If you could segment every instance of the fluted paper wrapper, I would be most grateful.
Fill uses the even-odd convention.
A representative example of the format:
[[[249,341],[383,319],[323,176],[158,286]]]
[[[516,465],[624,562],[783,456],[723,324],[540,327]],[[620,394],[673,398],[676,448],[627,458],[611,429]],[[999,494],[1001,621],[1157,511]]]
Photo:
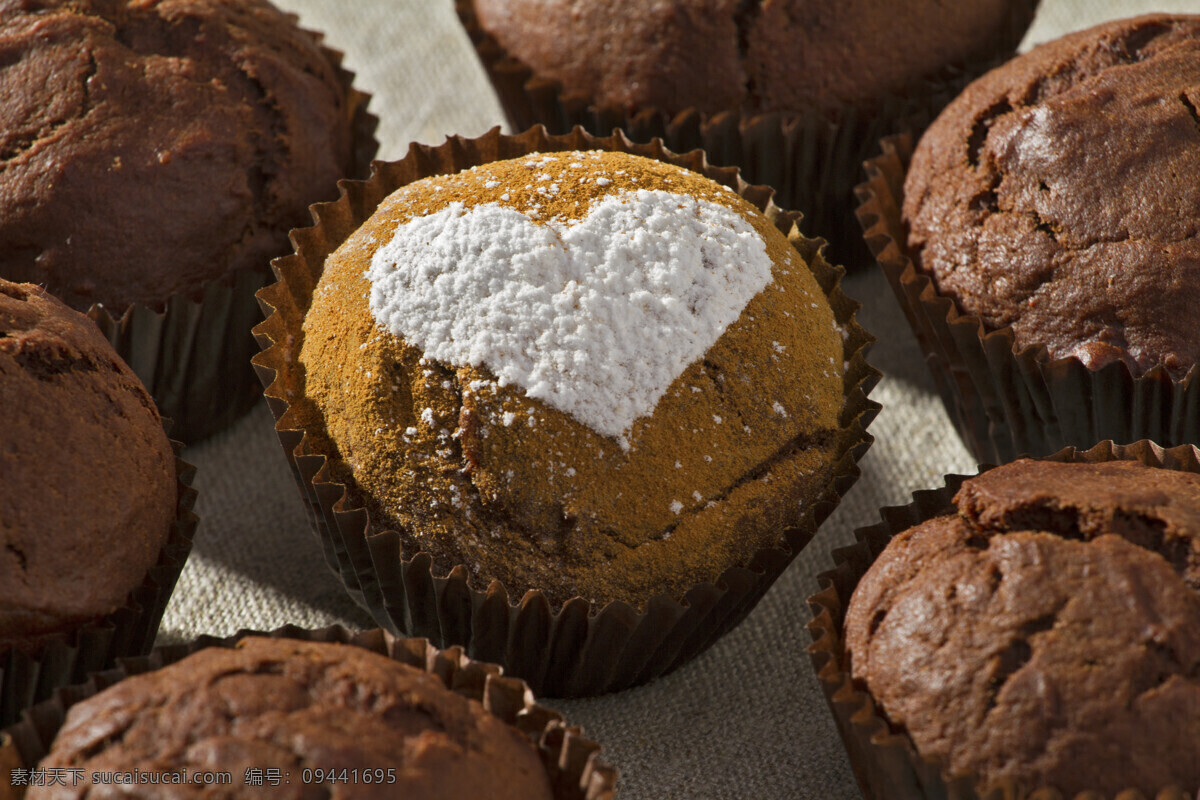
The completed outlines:
[[[910,505],[880,509],[881,523],[855,531],[855,545],[833,551],[835,569],[818,576],[823,590],[807,599],[814,617],[808,626],[813,642],[807,649],[848,754],[859,786],[867,800],[1087,800],[1195,800],[1195,795],[1169,786],[1150,798],[1133,788],[1111,797],[1091,790],[1066,798],[1057,789],[1023,787],[1010,782],[982,788],[977,775],[948,776],[941,761],[919,755],[911,739],[902,731],[893,730],[864,687],[851,678],[843,637],[845,613],[854,589],[894,535],[925,521],[954,511],[953,496],[969,476],[948,475],[941,489],[914,492]],[[1040,460],[1061,462],[1096,463],[1119,460],[1134,460],[1154,467],[1200,473],[1200,452],[1188,445],[1165,449],[1147,440],[1124,446],[1103,442],[1086,451],[1067,448]]]
[[[951,65],[911,88],[908,94],[882,97],[869,104],[840,108],[835,119],[817,113],[781,112],[748,115],[734,108],[714,114],[691,109],[673,113],[650,107],[631,113],[623,109],[598,107],[586,95],[566,93],[559,82],[536,76],[531,68],[512,55],[478,25],[473,0],[456,0],[457,12],[496,91],[513,129],[519,131],[540,123],[552,134],[564,134],[577,125],[595,135],[607,135],[619,128],[635,143],[660,138],[674,153],[704,148],[711,164],[738,167],[747,182],[774,187],[776,205],[803,212],[802,233],[829,241],[832,259],[852,271],[871,262],[854,219],[854,186],[862,180],[862,163],[872,155],[880,138],[904,130],[924,130],[950,101],[973,80],[1013,55],[1028,27],[1038,0],[1017,0],[1011,4],[1012,13],[1003,37],[1006,49],[996,57]]]
[[[25,789],[7,784],[12,769],[32,769],[46,755],[70,707],[127,677],[165,667],[207,647],[233,648],[245,636],[267,636],[313,642],[346,644],[364,648],[438,677],[445,686],[456,693],[481,703],[486,710],[520,731],[535,745],[546,772],[555,800],[613,800],[618,772],[598,759],[600,745],[583,737],[581,729],[567,724],[559,713],[535,702],[533,694],[521,680],[503,677],[501,667],[469,659],[458,647],[440,650],[423,639],[398,639],[380,628],[355,634],[341,627],[309,630],[288,626],[266,633],[245,630],[225,639],[203,636],[190,643],[159,648],[147,656],[123,660],[117,668],[93,674],[86,681],[58,692],[54,698],[30,710],[19,723],[0,731],[0,800],[20,800]],[[257,793],[268,797],[270,789],[257,789]]]
[[[250,409],[261,394],[261,386],[249,361],[259,350],[249,330],[263,318],[254,293],[270,281],[269,263],[257,268],[241,269],[221,279],[208,281],[193,292],[178,293],[165,298],[161,310],[137,303],[118,314],[101,305],[94,305],[86,312],[150,392],[163,415],[175,421],[171,436],[190,444],[228,427]],[[366,111],[369,95],[352,87],[353,74],[342,67],[343,53],[321,46],[321,51],[335,68],[347,94],[347,109],[353,132],[353,177],[365,177],[378,147],[375,132],[379,119]],[[307,31],[319,43],[323,35]]]
[[[864,430],[879,408],[865,397],[879,376],[865,361],[863,351],[872,338],[853,320],[857,305],[838,288],[842,271],[827,264],[819,253],[821,242],[805,239],[794,228],[795,213],[779,211],[770,201],[770,189],[746,185],[735,169],[709,167],[701,151],[677,156],[656,143],[636,146],[619,134],[599,139],[579,130],[567,136],[551,137],[540,127],[511,138],[495,130],[477,139],[454,138],[437,147],[413,145],[405,160],[376,164],[370,181],[345,181],[339,202],[314,206],[317,226],[292,232],[298,253],[274,262],[281,281],[259,292],[269,318],[255,330],[265,351],[253,360],[260,371],[279,434],[329,562],[352,596],[385,628],[430,638],[436,645],[463,644],[471,657],[499,663],[547,697],[592,695],[629,687],[662,675],[695,656],[744,618],[859,476],[856,463],[872,441]],[[304,394],[304,375],[297,358],[302,339],[301,324],[326,257],[370,215],[383,198],[400,186],[430,175],[456,172],[478,164],[540,152],[590,149],[630,152],[689,168],[731,187],[773,219],[812,268],[831,303],[845,336],[845,401],[839,423],[843,426],[828,488],[812,506],[798,510],[793,526],[780,533],[776,546],[758,551],[748,564],[728,569],[717,582],[695,585],[680,598],[661,595],[648,598],[642,610],[617,601],[601,608],[578,597],[555,609],[539,589],[515,598],[498,581],[477,584],[464,564],[437,575],[428,554],[404,552],[397,532],[380,529],[363,509],[350,509],[346,486],[332,481],[325,454],[314,452],[311,437],[288,414],[289,400]]]
[[[197,493],[191,487],[195,468],[178,458],[183,445],[173,441],[177,482],[176,516],[157,562],[150,569],[141,585],[131,591],[124,605],[97,622],[83,625],[71,632],[49,636],[30,652],[16,649],[0,650],[0,727],[14,722],[23,710],[50,697],[54,689],[84,680],[89,673],[112,667],[119,658],[145,654],[151,650],[166,606],[191,549],[198,519],[192,511]]]
[[[1044,346],[1017,347],[1011,327],[988,332],[979,317],[962,313],[952,299],[939,294],[930,277],[916,269],[906,248],[906,235],[900,215],[904,181],[913,149],[913,136],[905,134],[882,140],[883,153],[866,163],[868,179],[857,190],[860,200],[858,214],[867,243],[905,313],[919,343],[947,412],[962,438],[977,460],[1003,463],[1023,454],[1044,455],[1068,446],[1087,447],[1105,439],[1126,443],[1148,438],[1166,446],[1200,442],[1200,386],[1196,367],[1176,381],[1160,366],[1136,378],[1124,363],[1115,362],[1093,371],[1076,358],[1050,359]]]

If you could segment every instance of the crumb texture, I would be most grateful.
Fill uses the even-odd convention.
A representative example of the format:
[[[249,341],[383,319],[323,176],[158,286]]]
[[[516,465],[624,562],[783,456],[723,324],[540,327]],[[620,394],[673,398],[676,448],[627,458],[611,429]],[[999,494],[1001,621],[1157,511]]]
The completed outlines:
[[[1200,171],[1200,16],[1153,15],[1108,23],[1041,46],[976,81],[946,109],[918,144],[905,184],[903,210],[912,258],[964,312],[980,316],[989,329],[1012,326],[1019,347],[1045,345],[1051,358],[1076,357],[1093,369],[1120,360],[1138,374],[1160,364],[1178,378],[1200,357],[1200,342],[1194,334],[1200,319],[1194,288],[1200,281],[1200,199],[1193,179]]]
[[[142,582],[158,558],[174,521],[177,495],[174,456],[158,413],[144,387],[91,322],[34,285],[0,282],[0,455],[0,645],[33,648],[42,637],[106,615],[125,603],[128,593]]]
[[[1151,797],[1171,783],[1190,791],[1200,785],[1200,606],[1196,581],[1200,536],[1200,476],[1127,462],[1065,464],[1024,460],[989,471],[964,483],[956,497],[958,514],[934,518],[896,536],[857,586],[846,616],[846,643],[854,678],[864,683],[892,724],[907,732],[923,755],[940,758],[950,775],[976,774],[986,786],[1010,778],[1027,790],[1050,785],[1069,797],[1090,789],[1109,797],[1132,787]]]
[[[531,67],[535,75],[560,81],[566,93],[582,94],[597,105],[630,111],[650,107],[674,113],[691,107],[705,113],[740,107],[749,113],[769,111],[811,111],[829,113],[905,90],[948,64],[990,57],[1014,48],[1019,38],[1008,35],[1014,15],[1022,20],[1021,31],[1032,20],[1035,4],[1027,0],[978,0],[968,3],[913,0],[900,4],[883,0],[849,0],[839,3],[796,0],[474,0],[481,27],[493,35],[507,51]]]
[[[482,587],[497,577],[518,597],[530,588],[543,588],[555,603],[577,595],[599,602],[620,599],[639,605],[655,593],[678,593],[745,560],[776,536],[824,488],[841,431],[837,423],[843,397],[842,339],[827,300],[806,265],[772,223],[726,188],[678,167],[621,154],[555,153],[495,163],[410,184],[387,198],[375,213],[328,261],[306,318],[300,358],[308,377],[294,414],[329,436],[320,446],[339,457],[334,469],[382,526],[396,526],[410,549],[432,552],[439,570],[466,563]],[[555,406],[518,382],[499,380],[494,365],[439,359],[378,323],[370,308],[372,260],[404,225],[484,209],[475,220],[522,218],[521,233],[560,251],[562,238],[585,224],[598,207],[616,216],[652,211],[655,225],[600,238],[591,230],[582,251],[598,255],[591,268],[555,284],[572,290],[542,306],[555,310],[547,336],[594,336],[542,364],[561,385],[607,407],[608,416],[635,398],[606,372],[607,351],[638,354],[629,371],[663,377],[663,353],[675,353],[660,396],[647,408],[609,428]],[[765,251],[768,281],[739,305],[712,316],[703,309],[712,292],[732,292],[737,270],[758,268],[729,260],[744,240]],[[687,329],[618,322],[631,306],[589,304],[589,296],[623,301],[651,318],[671,310]],[[660,275],[630,255],[656,227],[668,227]],[[483,223],[462,246],[484,259],[498,246]],[[597,281],[597,268],[622,263],[614,292]],[[443,295],[483,299],[482,286],[447,287]],[[689,335],[706,344],[679,356],[677,341]],[[539,308],[541,287],[526,285],[527,309]],[[672,259],[700,262],[671,271]],[[687,223],[668,222],[668,205]],[[620,298],[627,279],[641,287]],[[581,389],[571,381],[580,374],[592,379]],[[495,313],[522,315],[515,303]],[[498,350],[495,337],[484,340],[485,350]],[[539,273],[525,264],[525,279]]]
[[[208,648],[170,666],[124,680],[72,708],[41,768],[80,769],[85,779],[75,786],[32,787],[28,800],[128,797],[128,787],[90,782],[91,774],[138,770],[161,773],[230,772],[231,785],[137,785],[137,796],[147,798],[221,798],[263,793],[283,800],[486,797],[546,800],[552,796],[546,773],[532,744],[517,731],[483,709],[480,704],[448,690],[436,676],[355,646],[249,637],[235,649]],[[319,782],[303,778],[304,769],[383,771],[384,782]],[[277,769],[288,776],[287,784],[245,788],[244,774],[249,769]]]
[[[197,293],[199,285],[244,267],[265,270],[270,258],[288,251],[287,230],[308,223],[307,205],[336,196],[336,180],[348,173],[351,162],[350,112],[338,75],[311,37],[265,0],[231,3],[214,0],[25,0],[0,2],[0,276],[41,284],[79,311],[101,302],[118,316],[135,301],[159,308],[171,293]]]

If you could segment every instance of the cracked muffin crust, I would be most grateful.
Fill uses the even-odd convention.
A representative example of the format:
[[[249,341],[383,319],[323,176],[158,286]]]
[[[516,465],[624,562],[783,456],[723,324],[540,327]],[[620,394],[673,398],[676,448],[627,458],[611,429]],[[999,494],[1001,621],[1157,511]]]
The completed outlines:
[[[1122,360],[1136,376],[1160,364],[1178,378],[1200,358],[1195,287],[1200,280],[1200,197],[1193,189],[1200,165],[1200,16],[1153,15],[1108,23],[1041,46],[976,81],[944,111],[918,144],[905,182],[903,212],[910,254],[918,268],[931,276],[939,292],[953,298],[963,312],[979,316],[990,330],[1012,326],[1018,347],[1045,345],[1051,358],[1076,357],[1091,369]]]
[[[854,679],[864,684],[893,725],[908,733],[921,756],[940,758],[948,776],[976,775],[986,787],[1008,778],[1027,790],[1050,785],[1068,797],[1090,789],[1111,796],[1132,786],[1151,796],[1170,784],[1193,792],[1200,784],[1200,602],[1196,569],[1200,562],[1200,476],[1126,461],[1082,464],[1021,460],[965,481],[955,498],[957,515],[935,517],[895,536],[855,589],[845,618],[846,646]]]
[[[134,302],[160,309],[172,294],[198,295],[201,285],[247,267],[265,272],[270,259],[289,250],[287,231],[309,222],[308,204],[335,194],[336,180],[351,172],[350,112],[344,87],[314,38],[264,0],[233,3],[216,0],[0,0],[0,164],[0,277],[41,284],[79,311],[101,303],[118,317]]]
[[[1032,20],[1035,4],[1022,0],[977,0],[968,4],[913,0],[900,4],[879,0],[848,0],[838,3],[795,0],[639,0],[572,2],[567,0],[473,0],[479,24],[510,53],[532,68],[535,76],[561,81],[565,93],[583,93],[594,105],[632,111],[654,107],[672,114],[690,108],[707,113],[738,107],[749,113],[780,111],[830,113],[904,90],[949,64],[1009,51],[1016,45],[999,33],[1009,28],[1014,5],[1028,6],[1027,20]]]
[[[305,319],[299,358],[305,369],[305,396],[288,411],[311,434],[315,450],[338,455],[330,464],[334,480],[351,486],[352,504],[366,506],[376,524],[399,530],[407,552],[429,551],[439,572],[465,563],[479,581],[500,579],[514,596],[539,588],[553,604],[578,596],[600,604],[621,599],[637,607],[659,592],[678,596],[696,583],[711,581],[773,540],[827,484],[841,435],[838,416],[843,403],[842,340],[825,295],[788,241],[748,203],[711,180],[667,164],[614,152],[534,155],[419,181],[396,192],[328,259]],[[449,364],[381,325],[372,312],[371,262],[404,227],[445,214],[485,212],[500,226],[502,209],[535,230],[586,228],[601,207],[628,211],[638,190],[671,193],[672,203],[710,204],[709,213],[733,215],[764,248],[764,286],[711,333],[716,340],[679,364],[650,409],[618,434],[599,432],[589,416],[496,375],[485,363]],[[577,355],[584,381],[567,388],[606,407],[625,403],[624,393],[599,391],[617,381],[602,351],[630,349],[624,335],[637,326],[619,325],[584,342],[608,342],[601,348],[581,349],[550,372],[570,373]],[[681,289],[682,304],[648,290],[636,296],[649,307],[700,309],[716,292],[691,297]],[[687,327],[645,340],[633,361],[649,366]],[[466,243],[465,255],[491,253],[498,243],[481,228]],[[597,244],[595,252],[611,255],[639,246],[640,234]],[[566,313],[546,330],[571,333],[594,319]],[[717,229],[703,228],[674,242],[681,249],[719,238]],[[479,279],[462,286],[461,295],[473,294]],[[662,225],[687,214],[656,216]],[[711,262],[703,272],[722,274]]]
[[[451,798],[484,797],[547,800],[552,796],[547,775],[531,742],[475,701],[450,691],[436,676],[357,646],[248,636],[234,649],[210,647],[160,669],[127,678],[72,708],[40,769],[81,769],[79,785],[32,787],[28,799],[127,796],[120,785],[91,784],[92,773],[140,771],[159,773],[231,772],[232,784],[223,786],[138,784],[138,797],[156,798],[272,796],[282,798]],[[281,785],[249,786],[242,783],[249,768],[280,770]],[[358,780],[322,781],[304,778],[303,770],[357,771]]]
[[[100,618],[122,606],[159,557],[176,515],[176,462],[156,408],[142,384],[116,354],[92,322],[33,285],[0,281],[0,405],[5,421],[0,427],[0,626],[0,648],[32,649],[47,635],[67,631]]]

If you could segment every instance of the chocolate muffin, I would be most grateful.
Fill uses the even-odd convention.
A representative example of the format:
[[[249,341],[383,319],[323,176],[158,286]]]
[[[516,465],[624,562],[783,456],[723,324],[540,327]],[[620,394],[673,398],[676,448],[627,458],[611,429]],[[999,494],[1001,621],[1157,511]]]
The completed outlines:
[[[130,677],[72,707],[40,769],[80,770],[77,784],[31,787],[28,799],[124,796],[124,787],[93,782],[92,774],[144,771],[157,776],[209,772],[228,772],[233,781],[219,788],[223,796],[331,797],[338,798],[551,798],[551,786],[533,743],[475,701],[451,691],[434,675],[358,646],[248,636],[234,649],[209,647],[161,669]],[[213,788],[201,784],[157,785],[144,781],[137,786],[138,797],[209,797]],[[265,777],[261,785],[246,777],[255,769]]]
[[[1076,357],[1091,370],[1120,360],[1137,376],[1160,364],[1178,379],[1198,360],[1200,349],[1195,333],[1200,318],[1195,287],[1200,283],[1200,198],[1194,190],[1194,176],[1200,172],[1200,16],[1152,15],[1107,23],[1041,46],[976,81],[943,112],[917,145],[904,185],[903,214],[909,252],[917,268],[930,276],[938,292],[954,300],[962,312],[979,317],[990,331],[1011,326],[1017,347],[1045,347],[1050,359]]]
[[[1024,792],[1050,786],[1069,798],[1088,789],[1109,797],[1132,787],[1151,797],[1170,784],[1192,793],[1200,786],[1200,517],[1200,475],[1125,461],[1089,464],[1021,460],[965,481],[955,497],[957,514],[933,517],[895,536],[856,587],[845,618],[845,645],[853,678],[866,687],[892,726],[911,737],[920,759],[937,758],[947,781],[968,776],[979,780],[978,792],[1005,782]]]
[[[0,275],[5,278],[41,284],[79,311],[100,303],[117,316],[135,302],[159,309],[176,292],[198,297],[202,285],[247,267],[264,272],[270,259],[288,249],[287,231],[308,222],[307,205],[336,194],[335,181],[351,171],[351,135],[345,88],[314,38],[264,0],[160,0],[148,3],[125,0],[28,0],[0,4],[0,96],[0,157],[5,165],[0,185]]]
[[[140,585],[159,558],[176,517],[177,496],[175,458],[150,395],[91,322],[36,286],[0,280],[0,402],[5,422],[0,428],[0,583],[0,651],[15,647],[32,652],[49,635],[68,631],[101,618],[124,605],[131,590]]]
[[[178,439],[191,442],[225,427],[253,404],[261,389],[248,362],[256,348],[248,330],[261,316],[252,294],[270,276],[269,260],[289,251],[288,230],[308,223],[310,203],[336,196],[336,180],[356,174],[373,151],[364,96],[350,88],[350,75],[337,64],[340,55],[319,46],[319,39],[264,0],[20,0],[0,5],[0,125],[0,277],[41,284],[73,307],[89,314],[149,389]]]
[[[826,296],[799,254],[767,218],[729,189],[681,167],[625,154],[593,151],[537,154],[414,182],[395,192],[328,258],[306,315],[298,358],[305,371],[305,398],[294,401],[289,419],[307,426],[317,452],[337,453],[329,468],[380,527],[399,530],[406,551],[430,553],[439,572],[464,563],[482,587],[497,578],[516,596],[540,588],[555,605],[577,596],[601,605],[619,599],[638,607],[658,593],[679,596],[769,546],[827,488],[844,431],[839,422],[844,397],[842,336]]]
[[[1032,20],[1035,4],[1021,0],[994,0],[949,4],[926,0],[899,4],[878,0],[852,0],[835,4],[798,0],[679,0],[600,2],[521,0],[473,0],[478,22],[500,45],[531,68],[535,76],[560,82],[566,94],[584,94],[596,107],[635,111],[651,107],[671,114],[690,108],[707,113],[739,108],[750,114],[773,111],[811,111],[828,114],[901,92],[952,63],[990,57],[1016,45],[1008,36],[1014,7],[1021,7],[1025,26]]]

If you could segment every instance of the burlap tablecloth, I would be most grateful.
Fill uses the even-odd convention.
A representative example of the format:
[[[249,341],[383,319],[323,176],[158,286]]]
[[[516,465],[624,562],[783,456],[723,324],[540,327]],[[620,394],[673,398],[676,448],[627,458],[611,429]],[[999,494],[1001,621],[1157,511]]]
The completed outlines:
[[[915,342],[882,277],[869,271],[847,280],[846,291],[864,304],[859,320],[880,339],[869,357],[886,375],[871,396],[885,407],[870,429],[877,441],[862,464],[863,476],[812,542],[743,624],[691,664],[645,687],[597,699],[552,703],[604,745],[604,757],[621,770],[621,798],[859,798],[859,793],[806,654],[807,597],[816,590],[815,575],[831,566],[831,550],[852,540],[853,529],[876,521],[879,506],[906,502],[911,491],[940,484],[943,473],[975,469],[937,400]],[[351,602],[325,565],[263,404],[232,429],[188,450],[184,456],[198,466],[200,528],[192,555],[166,614],[160,641],[181,641],[203,633],[226,636],[243,627],[267,629],[290,623],[310,628],[337,623],[357,628],[373,626],[369,617]],[[399,159],[411,141],[435,144],[451,133],[474,137],[503,121],[501,110],[447,0],[274,0],[279,6],[298,13],[304,26],[325,32],[328,45],[343,51],[360,87],[373,94],[371,108],[379,117],[380,159]],[[1200,12],[1197,0],[1044,0],[1025,47],[1106,19],[1154,10]]]

